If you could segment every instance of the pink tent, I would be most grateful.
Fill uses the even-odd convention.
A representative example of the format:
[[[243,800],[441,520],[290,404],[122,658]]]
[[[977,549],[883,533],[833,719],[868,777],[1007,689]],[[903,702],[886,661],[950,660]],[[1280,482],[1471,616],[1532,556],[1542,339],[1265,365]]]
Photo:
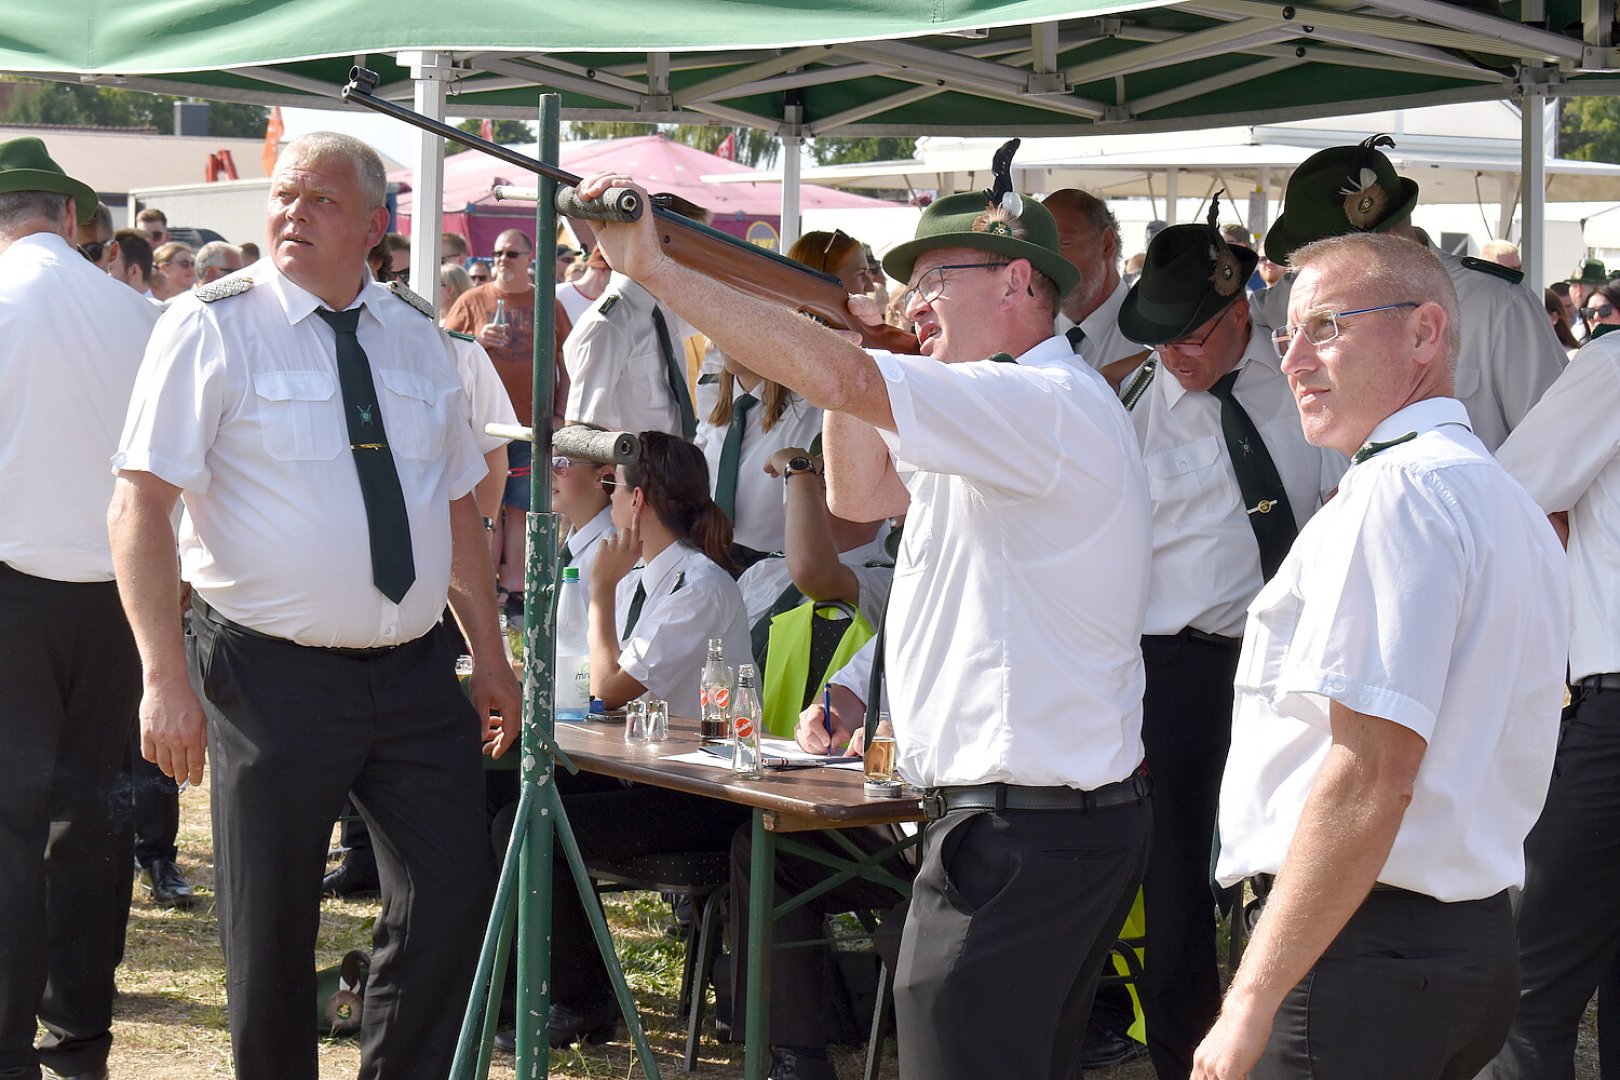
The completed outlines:
[[[699,179],[705,175],[758,172],[753,168],[700,151],[659,134],[618,139],[562,144],[561,167],[582,176],[606,169],[632,176],[655,192],[671,192],[712,211],[714,227],[775,249],[780,221],[781,184],[777,182],[706,184]],[[533,205],[495,201],[490,190],[498,183],[532,188],[535,176],[473,150],[446,157],[444,185],[444,229],[468,236],[474,256],[489,256],[498,233],[511,227],[533,233]],[[874,208],[893,204],[816,185],[803,185],[800,204],[806,208]],[[407,189],[398,196],[399,230],[409,233],[413,194]],[[391,174],[390,180],[411,183],[411,170]]]

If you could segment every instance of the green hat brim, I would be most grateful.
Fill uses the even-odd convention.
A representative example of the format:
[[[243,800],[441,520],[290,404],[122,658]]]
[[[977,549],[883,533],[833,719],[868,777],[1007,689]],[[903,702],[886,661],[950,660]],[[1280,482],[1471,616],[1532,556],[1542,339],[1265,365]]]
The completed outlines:
[[[1302,213],[1290,213],[1291,207],[1285,206],[1284,211],[1271,226],[1266,235],[1264,243],[1266,257],[1275,264],[1285,264],[1292,254],[1300,248],[1316,241],[1360,231],[1383,232],[1407,220],[1415,208],[1419,192],[1417,182],[1400,175],[1401,198],[1397,205],[1369,230],[1358,230],[1340,213],[1339,218],[1345,227],[1332,231],[1311,230],[1301,223]]]
[[[35,191],[65,195],[74,199],[77,213],[77,223],[81,226],[88,224],[95,214],[99,201],[97,194],[90,186],[66,174],[50,156],[44,141],[35,136],[23,136],[0,143],[0,194]]]
[[[965,248],[982,251],[1012,259],[1025,259],[1056,284],[1061,300],[1079,285],[1080,273],[1068,260],[1047,248],[1013,236],[978,232],[963,231],[940,233],[918,238],[899,244],[883,257],[882,266],[888,276],[900,282],[910,282],[916,259],[930,251],[951,248]]]

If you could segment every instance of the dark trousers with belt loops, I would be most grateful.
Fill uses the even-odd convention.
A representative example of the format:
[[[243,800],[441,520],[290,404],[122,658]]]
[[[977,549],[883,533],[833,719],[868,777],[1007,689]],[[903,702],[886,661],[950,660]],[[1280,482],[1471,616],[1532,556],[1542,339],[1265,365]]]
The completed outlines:
[[[349,791],[372,830],[384,900],[373,933],[374,956],[365,998],[361,1039],[360,1080],[438,1079],[447,1076],[489,909],[493,872],[486,830],[479,722],[453,675],[453,658],[442,628],[382,654],[356,656],[259,637],[200,611],[193,621],[192,675],[208,714],[218,911],[226,963],[229,1016],[237,1080],[317,1080],[314,952],[320,917],[320,891],[332,825]]]
[[[1547,800],[1539,819],[1526,841],[1526,884],[1519,903],[1517,926],[1523,978],[1517,1013],[1506,1045],[1484,1075],[1488,1080],[1573,1080],[1577,1032],[1589,1000],[1620,957],[1620,689],[1577,689],[1564,723]],[[1620,1005],[1609,999],[1607,985],[1601,1005]],[[1606,1074],[1613,1065],[1605,1059]]]
[[[921,864],[901,943],[895,989],[896,1024],[902,1080],[981,1080],[1003,1076],[1026,1080],[1072,1080],[1082,1075],[1078,1060],[1086,1021],[1103,963],[1127,915],[1143,872],[1152,823],[1148,799],[1102,809],[1022,810],[957,810],[929,824],[925,832]]]
[[[114,582],[68,583],[30,576],[0,562],[0,868],[0,1077],[37,1078],[40,1062],[65,1075],[98,1070],[108,1058],[119,934],[128,914],[131,844],[127,817],[118,813],[119,791],[128,767],[127,735],[140,699],[140,664]],[[40,1024],[46,1032],[34,1048]]]
[[[1159,1080],[1184,1080],[1191,1072],[1194,1051],[1215,1020],[1222,997],[1217,966],[1215,902],[1210,883],[1210,863],[1217,816],[1219,788],[1230,743],[1233,684],[1240,644],[1186,633],[1173,636],[1146,636],[1142,642],[1146,677],[1142,735],[1154,792],[1153,843],[1143,883],[1144,917],[1147,943],[1141,995],[1149,1050]]]

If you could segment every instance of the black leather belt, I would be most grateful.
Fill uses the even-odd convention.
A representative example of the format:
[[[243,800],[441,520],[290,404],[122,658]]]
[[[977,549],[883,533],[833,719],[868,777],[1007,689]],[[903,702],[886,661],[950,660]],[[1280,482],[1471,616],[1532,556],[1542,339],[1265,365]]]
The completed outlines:
[[[996,783],[981,785],[928,789],[920,802],[927,820],[937,820],[952,811],[968,809],[1045,811],[1050,810],[1098,810],[1140,802],[1150,795],[1151,784],[1145,768],[1139,767],[1129,778],[1088,791],[1062,786],[1025,786]]]
[[[1377,893],[1391,893],[1432,900],[1437,903],[1441,902],[1427,895],[1384,883],[1375,881],[1370,891]],[[1269,895],[1274,886],[1275,875],[1267,873],[1253,875],[1252,881],[1257,885],[1255,891],[1262,900]]]
[[[221,614],[193,591],[192,604],[194,611],[210,622],[245,636],[349,658],[368,659],[388,654],[400,646],[388,646],[364,648],[306,646],[288,639],[264,633],[234,622]]]
[[[1587,676],[1579,680],[1575,685],[1579,688],[1585,690],[1614,691],[1620,689],[1620,674],[1614,673],[1604,673]]]
[[[1169,643],[1185,643],[1192,642],[1236,648],[1242,645],[1242,637],[1231,637],[1209,633],[1189,627],[1173,635],[1144,635],[1144,640]]]

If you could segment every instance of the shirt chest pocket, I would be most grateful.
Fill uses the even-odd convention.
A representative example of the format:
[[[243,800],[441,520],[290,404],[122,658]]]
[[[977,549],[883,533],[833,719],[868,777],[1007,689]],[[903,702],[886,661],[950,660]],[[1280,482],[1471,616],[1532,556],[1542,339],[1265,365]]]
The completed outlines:
[[[1220,437],[1210,436],[1144,456],[1144,464],[1148,473],[1150,494],[1156,506],[1163,503],[1188,503],[1193,497],[1211,486],[1218,476],[1214,471],[1221,461]]]
[[[452,384],[440,384],[419,373],[399,369],[379,368],[381,406],[389,444],[398,456],[419,460],[436,460],[443,452],[447,420],[446,400],[457,388]]]
[[[347,442],[347,434],[341,412],[335,401],[336,377],[326,371],[271,371],[256,374],[253,381],[260,430],[266,454],[278,461],[331,460],[343,450]]]

